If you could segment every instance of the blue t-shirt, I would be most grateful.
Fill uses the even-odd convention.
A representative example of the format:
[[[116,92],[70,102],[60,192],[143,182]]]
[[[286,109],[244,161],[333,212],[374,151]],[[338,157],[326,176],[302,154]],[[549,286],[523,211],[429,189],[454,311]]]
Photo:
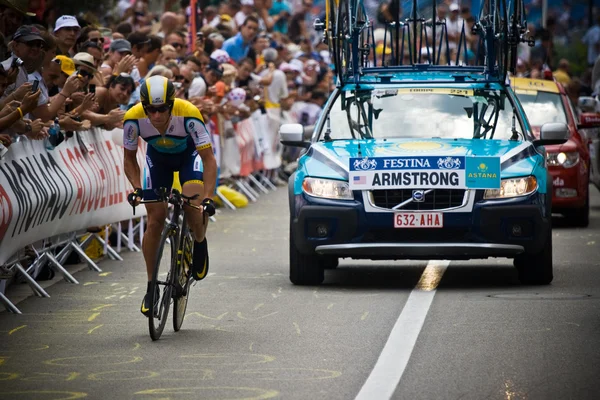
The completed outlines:
[[[269,11],[269,16],[279,15],[283,11],[287,11],[291,17],[291,9],[287,4],[282,1],[275,1]],[[282,33],[287,35],[288,31],[289,16],[288,19],[280,19],[274,24],[273,31]]]
[[[246,57],[249,51],[250,47],[250,43],[244,44],[243,39],[240,32],[237,35],[226,40],[223,44],[222,49],[226,51],[232,60],[234,60],[237,64],[242,59]]]

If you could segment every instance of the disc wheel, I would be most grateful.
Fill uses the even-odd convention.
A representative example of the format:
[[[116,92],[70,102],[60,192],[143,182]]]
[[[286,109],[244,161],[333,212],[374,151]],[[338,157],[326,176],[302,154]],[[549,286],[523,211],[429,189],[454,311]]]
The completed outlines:
[[[173,327],[175,332],[180,330],[184,320],[189,296],[189,291],[191,282],[190,277],[191,264],[193,259],[193,238],[188,228],[184,224],[184,233],[179,247],[182,251],[178,258],[175,280],[176,284],[173,293],[174,300],[173,315]]]
[[[149,323],[149,332],[152,340],[158,340],[162,334],[167,321],[174,283],[174,277],[172,265],[176,267],[176,253],[175,249],[176,237],[175,233],[168,226],[164,228],[158,247],[153,275],[150,290],[151,299]]]

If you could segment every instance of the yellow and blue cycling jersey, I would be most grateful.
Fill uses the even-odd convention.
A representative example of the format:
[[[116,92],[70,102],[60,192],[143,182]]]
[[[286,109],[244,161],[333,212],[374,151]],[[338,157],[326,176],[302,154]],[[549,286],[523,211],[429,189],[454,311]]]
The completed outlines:
[[[138,137],[142,138],[154,149],[161,153],[182,153],[192,145],[195,149],[200,150],[211,147],[211,139],[198,108],[188,101],[180,99],[175,99],[169,126],[163,135],[154,127],[148,118],[141,103],[137,104],[127,111],[124,118],[124,129],[123,146],[129,150],[136,150],[138,145]]]

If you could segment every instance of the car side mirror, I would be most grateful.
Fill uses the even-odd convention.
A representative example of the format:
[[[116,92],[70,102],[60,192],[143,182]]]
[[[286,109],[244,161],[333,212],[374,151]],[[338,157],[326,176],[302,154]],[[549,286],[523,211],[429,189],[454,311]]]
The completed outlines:
[[[578,129],[600,128],[600,113],[582,113],[579,118],[580,122],[578,125]]]
[[[280,142],[285,145],[306,148],[310,147],[311,143],[304,140],[304,127],[300,124],[282,124],[279,130]]]
[[[570,134],[568,126],[565,123],[553,122],[542,125],[540,134],[540,138],[533,141],[533,145],[537,146],[552,145],[561,144],[565,143],[569,138]]]

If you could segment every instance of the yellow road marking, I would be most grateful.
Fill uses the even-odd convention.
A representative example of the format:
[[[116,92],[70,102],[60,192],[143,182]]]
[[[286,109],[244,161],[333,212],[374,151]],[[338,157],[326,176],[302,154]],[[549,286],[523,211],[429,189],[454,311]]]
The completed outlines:
[[[330,303],[327,307],[328,310],[331,310],[333,308],[334,304],[335,303]]]
[[[103,326],[103,324],[101,324],[93,328],[88,331],[88,334],[92,334],[94,331]]]
[[[361,317],[361,319],[360,317],[361,321],[364,321],[367,317],[369,314],[369,312],[364,312]]]
[[[248,320],[256,320],[268,317],[274,315],[278,313],[278,311],[276,311],[265,315],[256,317],[254,318],[250,318],[243,316],[244,315],[240,312],[237,313],[237,317],[241,319]]]
[[[9,357],[0,357],[0,366],[2,366]]]
[[[436,289],[446,269],[446,267],[442,265],[438,265],[435,263],[430,261],[430,262],[424,271],[419,281],[415,287],[416,290],[427,291],[432,291]]]
[[[110,299],[116,297],[116,295],[112,295],[105,297],[105,299]]]
[[[100,316],[100,313],[96,313],[92,314],[88,319],[88,322],[92,322],[99,314]]]
[[[26,327],[27,327],[27,325],[24,325],[20,326],[9,331],[8,334],[9,335],[11,335],[17,331]]]
[[[92,309],[91,311],[98,311],[102,309],[103,308],[114,306],[116,304],[104,304],[102,305],[101,305]]]
[[[134,349],[133,349],[134,351],[139,349],[141,347],[140,343],[135,343]]]
[[[299,323],[293,322],[293,324],[295,328],[298,335],[301,335],[301,331],[298,324]]]
[[[14,395],[16,395],[21,398],[21,397],[20,395],[27,395],[22,398],[38,398],[41,396],[30,396],[33,395],[49,395],[47,394],[56,395],[65,395],[70,397],[53,397],[59,400],[72,400],[84,398],[88,396],[88,394],[84,392],[55,391],[47,390],[30,390],[26,391],[14,391],[2,392],[2,395],[8,395],[7,399],[10,398]]]
[[[97,284],[99,284],[99,282],[92,281],[90,282],[86,282],[82,285],[84,286],[87,286]]]
[[[104,277],[109,275],[113,273],[111,272],[104,272],[102,273],[101,273],[98,275]]]
[[[224,316],[228,314],[230,312],[226,312],[216,317],[213,317],[207,316],[197,312],[195,312],[187,314],[186,318],[190,316],[195,315],[199,317],[211,320],[222,320]]]
[[[253,310],[256,311],[260,308],[264,306],[264,303],[260,303],[256,305]]]
[[[133,394],[138,395],[163,395],[184,394],[193,396],[195,398],[204,398],[207,397],[199,394],[200,391],[207,392],[213,397],[218,398],[240,398],[236,395],[247,395],[239,392],[245,392],[252,397],[243,397],[243,400],[261,400],[273,398],[278,396],[279,392],[275,390],[258,388],[242,387],[178,387],[176,388],[169,388],[151,389],[140,391]]]
[[[249,347],[249,350],[252,351],[253,351],[253,346],[254,342],[252,342]]]

